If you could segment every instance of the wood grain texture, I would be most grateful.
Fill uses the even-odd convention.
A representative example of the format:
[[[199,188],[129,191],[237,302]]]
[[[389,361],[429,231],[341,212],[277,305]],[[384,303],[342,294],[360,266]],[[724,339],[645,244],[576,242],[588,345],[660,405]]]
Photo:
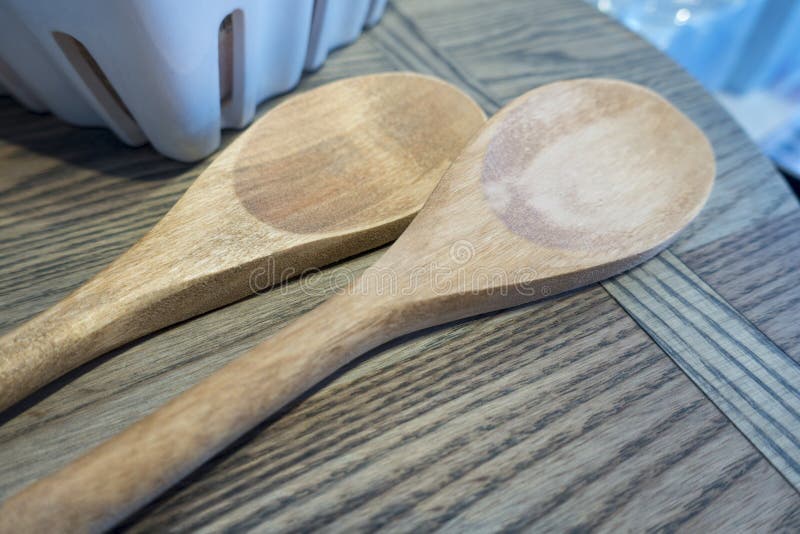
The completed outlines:
[[[411,73],[389,73],[346,79],[291,98],[251,126],[238,140],[219,154],[162,220],[126,253],[68,297],[0,339],[0,410],[7,408],[45,384],[97,356],[144,335],[240,299],[292,277],[394,240],[421,206],[445,170],[484,120],[483,113],[469,97],[443,81]]]
[[[800,209],[788,215],[779,216],[751,231],[736,233],[682,255],[686,264],[712,286],[741,313],[757,323],[759,329],[795,361],[800,363],[800,328],[796,328],[797,322],[796,310],[800,299],[800,285],[794,283],[800,262]]]
[[[603,285],[716,405],[721,409],[796,488],[800,488],[800,366],[673,255],[667,252],[644,265]]]
[[[639,264],[664,248],[696,216],[710,193],[715,172],[713,152],[701,131],[664,99],[640,86],[615,80],[583,79],[548,84],[519,96],[487,121],[457,156],[410,225],[382,257],[347,288],[171,402],[51,476],[39,480],[0,504],[0,531],[98,531],[108,529],[155,498],[254,427],[356,357],[399,336],[454,320],[541,299],[590,284]],[[317,219],[337,229],[368,210],[350,208],[346,217]],[[419,132],[393,130],[391,135],[406,135],[411,146],[400,155],[412,154]],[[332,85],[289,101],[272,114],[324,92]],[[448,155],[446,150],[419,167],[432,170]],[[186,206],[196,183],[171,212]],[[278,141],[273,151],[285,154]]]
[[[376,350],[254,432],[125,524],[125,531],[217,529],[227,526],[286,532],[313,525],[343,531],[352,526],[407,531],[428,527],[500,526],[621,529],[797,531],[800,496],[602,288],[595,286],[568,296],[423,332]],[[701,125],[714,144],[720,173],[708,205],[671,250],[790,355],[798,355],[795,293],[780,289],[797,285],[791,268],[800,262],[790,234],[797,226],[797,203],[766,161],[718,105],[675,65],[580,1],[408,0],[391,4],[382,23],[301,83],[301,90],[341,77],[396,68],[437,74],[466,90],[489,112],[531,87],[566,77],[614,76],[654,87]],[[0,103],[0,320],[6,329],[58,300],[126,249],[165,213],[201,169],[163,159],[149,149],[125,149],[107,131],[70,129],[50,117],[31,115],[5,98]],[[294,282],[158,333],[75,371],[3,417],[0,429],[0,498],[59,467],[189,387],[333,293],[347,272],[361,270],[381,256],[379,251],[338,264],[304,285]]]

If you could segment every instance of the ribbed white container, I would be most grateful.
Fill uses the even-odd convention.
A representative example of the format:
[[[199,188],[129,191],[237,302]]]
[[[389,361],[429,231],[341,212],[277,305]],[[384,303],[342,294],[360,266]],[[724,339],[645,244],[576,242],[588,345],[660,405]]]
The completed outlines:
[[[253,120],[257,103],[295,87],[304,71],[320,68],[331,49],[353,42],[364,28],[378,23],[387,0],[70,0],[66,2],[47,0],[0,0],[0,94],[8,93],[32,111],[50,111],[67,122],[82,126],[106,126],[125,143],[135,146],[150,142],[159,152],[178,160],[191,161],[203,158],[219,147],[221,127],[241,128]]]

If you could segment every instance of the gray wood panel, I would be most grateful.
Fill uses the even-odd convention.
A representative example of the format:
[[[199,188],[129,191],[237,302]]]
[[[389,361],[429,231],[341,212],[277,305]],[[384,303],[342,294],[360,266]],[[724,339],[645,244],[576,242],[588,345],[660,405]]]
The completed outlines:
[[[796,488],[800,488],[800,366],[669,251],[665,252],[643,265],[602,285],[698,386]]]
[[[601,285],[562,297],[421,332],[373,351],[252,432],[123,525],[132,531],[250,529],[273,531],[383,529],[398,531],[425,530],[586,528],[601,530],[682,529],[797,531],[800,527],[800,495]],[[777,289],[790,286],[800,254],[795,246],[771,246],[774,234],[760,230],[782,221],[797,225],[797,206],[784,184],[722,109],[682,71],[644,43],[577,0],[404,0],[391,3],[384,20],[352,46],[334,53],[324,68],[302,81],[300,90],[346,76],[390,69],[411,69],[438,75],[466,89],[489,113],[523,91],[561,77],[613,76],[644,83],[667,95],[705,129],[718,152],[720,175],[708,207],[671,251],[782,349],[796,355],[798,300]],[[0,323],[3,331],[56,301],[127,248],[169,208],[206,164],[186,165],[165,160],[151,150],[123,148],[107,131],[69,128],[51,117],[29,114],[6,98],[0,100]],[[324,299],[337,272],[364,269],[382,252],[376,250],[325,270],[310,296],[297,281],[147,337],[76,371],[0,417],[0,498],[62,465],[166,401]],[[756,259],[743,260],[730,239],[747,243]],[[757,304],[741,293],[745,287],[759,288]]]
[[[687,265],[713,287],[741,313],[756,323],[763,332],[797,362],[800,362],[800,328],[798,327],[797,308],[800,303],[800,286],[797,282],[797,271],[800,266],[800,210],[795,210],[790,215],[775,217],[751,231],[732,234],[703,247],[681,255]]]

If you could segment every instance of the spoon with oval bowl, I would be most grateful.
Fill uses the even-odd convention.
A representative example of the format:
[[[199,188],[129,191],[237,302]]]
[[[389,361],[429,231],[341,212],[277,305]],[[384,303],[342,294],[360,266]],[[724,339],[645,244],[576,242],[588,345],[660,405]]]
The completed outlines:
[[[538,88],[516,99],[487,122],[449,168],[419,214],[389,250],[343,293],[336,295],[227,366],[75,462],[15,495],[0,508],[0,524],[19,530],[86,530],[107,528],[140,507],[316,383],[366,351],[403,334],[464,317],[522,304],[605,279],[648,259],[667,246],[701,209],[712,187],[715,170],[713,151],[702,132],[668,102],[645,88],[620,81],[586,79],[556,83]]]
[[[163,219],[129,251],[61,302],[0,339],[0,411],[68,371],[120,345],[167,326],[240,299],[312,267],[319,267],[394,240],[417,212],[445,170],[486,118],[473,99],[443,81],[411,73],[389,73],[342,80],[301,94],[276,107],[251,126],[204,171]]]

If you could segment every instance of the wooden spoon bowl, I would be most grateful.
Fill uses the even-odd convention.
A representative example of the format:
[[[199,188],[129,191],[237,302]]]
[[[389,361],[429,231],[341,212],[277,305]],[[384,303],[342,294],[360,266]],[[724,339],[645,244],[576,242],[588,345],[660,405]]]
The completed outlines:
[[[624,82],[605,80],[577,80],[549,85],[527,93],[504,108],[482,128],[448,170],[417,217],[387,253],[348,289],[295,321],[256,348],[72,464],[14,496],[0,508],[0,525],[12,530],[82,530],[106,528],[138,508],[314,384],[362,353],[404,333],[456,319],[531,301],[595,282],[634,266],[666,247],[700,210],[710,192],[714,176],[714,157],[707,139],[688,119],[652,91]]]
[[[0,339],[0,411],[64,373],[116,347],[164,327],[240,299],[303,272],[392,241],[401,233],[462,147],[486,118],[471,98],[446,82],[412,73],[387,73],[343,80],[303,93],[282,103],[253,124],[205,170],[164,218],[135,246],[66,299]]]
[[[376,273],[391,269],[399,286],[408,286],[407,295],[393,296],[390,306],[395,310],[410,306],[417,328],[541,298],[607,278],[639,263],[663,250],[697,214],[711,191],[715,171],[713,151],[702,132],[664,99],[643,87],[620,81],[589,79],[554,83],[522,95],[489,120],[447,172],[418,216],[386,254],[364,273],[363,279],[378,278]],[[438,276],[421,276],[431,265],[437,268]],[[425,302],[426,313],[420,313],[420,302]],[[361,292],[370,294],[369,284]]]

